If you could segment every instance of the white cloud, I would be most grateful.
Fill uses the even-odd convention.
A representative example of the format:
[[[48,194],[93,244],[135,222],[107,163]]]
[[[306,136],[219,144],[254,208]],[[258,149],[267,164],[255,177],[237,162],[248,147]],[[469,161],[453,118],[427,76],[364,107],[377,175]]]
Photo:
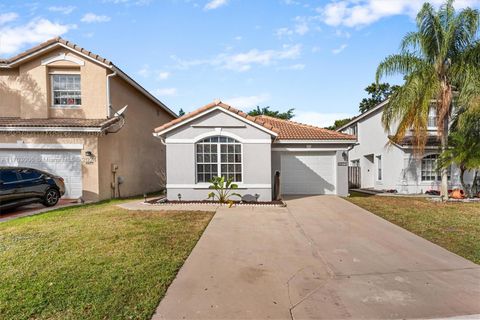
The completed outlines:
[[[144,6],[148,5],[153,1],[151,0],[104,0],[101,2],[107,3],[118,4],[122,4],[128,6],[133,6],[131,5],[140,6]]]
[[[99,15],[92,13],[86,13],[81,19],[82,22],[89,23],[94,23],[107,22],[111,20],[112,19],[108,16],[104,15]]]
[[[13,27],[6,26],[0,26],[0,54],[12,54],[20,50],[24,45],[38,44],[56,36],[59,36],[67,32],[71,29],[76,28],[76,25],[68,25],[52,22],[47,19],[34,19],[26,24]]]
[[[146,64],[141,67],[141,68],[137,73],[141,76],[146,78],[150,76],[150,68],[148,64]]]
[[[10,12],[6,13],[0,14],[0,25],[2,25],[15,20],[18,18],[18,14],[14,12]]]
[[[157,74],[157,79],[160,80],[165,80],[169,78],[170,77],[170,73],[165,71],[159,71]]]
[[[164,71],[160,71],[152,70],[152,68],[147,64],[146,64],[141,67],[141,69],[137,71],[137,74],[145,78],[149,78],[152,76],[154,76],[156,80],[165,80],[169,78],[171,74],[169,73],[171,72]]]
[[[224,100],[224,102],[236,108],[243,110],[251,109],[262,103],[267,101],[270,99],[270,95],[268,93],[264,93],[262,94],[250,96],[240,96],[234,97],[227,99]]]
[[[211,10],[216,9],[227,4],[228,2],[228,0],[212,0],[208,2],[207,2],[205,6],[204,7],[205,10]]]
[[[353,117],[353,114],[343,113],[324,113],[320,112],[308,111],[295,110],[295,116],[292,120],[302,123],[316,126],[321,127],[326,127],[330,126],[334,124],[335,120],[343,119]]]
[[[171,56],[177,63],[176,67],[180,69],[188,69],[195,66],[204,65],[210,65],[212,66],[235,71],[242,72],[250,70],[254,65],[267,66],[276,64],[280,61],[285,60],[293,60],[298,58],[301,53],[301,47],[298,43],[297,45],[284,45],[281,50],[264,50],[252,49],[246,52],[229,54],[223,53],[209,59],[182,60],[175,56]]]
[[[341,46],[332,50],[332,53],[335,54],[335,55],[340,53],[345,50],[348,46],[347,44],[342,44]]]
[[[74,11],[77,8],[74,6],[52,6],[47,9],[52,12],[56,12],[61,13],[67,15]]]
[[[279,67],[278,70],[292,70],[297,71],[304,70],[305,68],[305,64],[295,64],[291,65],[282,67]]]
[[[385,17],[397,15],[404,15],[415,16],[423,4],[424,0],[341,0],[339,1],[332,1],[328,4],[316,10],[322,14],[323,21],[327,24],[333,26],[339,26],[356,27],[369,25]],[[463,8],[471,5],[471,7],[480,5],[480,0],[459,0],[454,3],[456,8]],[[432,0],[428,1],[437,7],[445,3],[445,0]]]
[[[295,34],[302,36],[309,32],[311,30],[311,26],[310,26],[316,19],[317,21],[317,16],[306,17],[302,16],[297,16],[294,20],[295,22],[293,27],[291,28],[285,27],[279,28],[275,31],[275,35],[280,38],[284,37],[285,36],[291,36]]]
[[[160,88],[153,90],[153,94],[160,97],[163,96],[173,96],[177,95],[177,88]]]

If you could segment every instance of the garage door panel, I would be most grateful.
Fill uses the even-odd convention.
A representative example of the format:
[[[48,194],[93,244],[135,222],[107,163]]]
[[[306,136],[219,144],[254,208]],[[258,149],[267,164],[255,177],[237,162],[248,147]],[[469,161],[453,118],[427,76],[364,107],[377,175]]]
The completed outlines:
[[[8,149],[0,149],[0,165],[29,167],[41,170],[60,176],[65,179],[66,192],[64,197],[69,198],[78,198],[82,196],[82,168],[80,150],[30,150]]]
[[[335,174],[334,165],[335,153],[331,152],[313,152],[311,153],[294,153],[282,154],[281,159],[281,186],[283,194],[336,194],[335,181]]]

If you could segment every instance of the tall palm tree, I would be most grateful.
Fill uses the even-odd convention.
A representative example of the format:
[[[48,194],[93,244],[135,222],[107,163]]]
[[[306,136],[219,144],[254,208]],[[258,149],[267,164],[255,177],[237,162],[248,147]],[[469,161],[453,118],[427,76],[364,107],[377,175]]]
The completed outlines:
[[[377,84],[382,77],[397,74],[404,75],[405,82],[390,98],[389,104],[385,107],[382,119],[386,131],[390,131],[393,126],[398,124],[393,140],[397,142],[401,141],[410,130],[413,136],[415,150],[417,154],[421,154],[426,144],[428,135],[427,131],[429,108],[434,107],[437,113],[438,134],[441,142],[442,151],[447,148],[448,140],[449,121],[454,105],[460,105],[464,108],[469,108],[472,104],[479,103],[480,91],[480,41],[478,37],[480,16],[479,11],[469,8],[456,12],[453,6],[453,0],[449,0],[437,10],[430,3],[425,3],[416,18],[417,31],[408,33],[403,39],[401,44],[400,53],[388,56],[379,65],[376,74]],[[441,173],[441,194],[444,198],[448,197],[448,178],[447,168],[442,168]]]

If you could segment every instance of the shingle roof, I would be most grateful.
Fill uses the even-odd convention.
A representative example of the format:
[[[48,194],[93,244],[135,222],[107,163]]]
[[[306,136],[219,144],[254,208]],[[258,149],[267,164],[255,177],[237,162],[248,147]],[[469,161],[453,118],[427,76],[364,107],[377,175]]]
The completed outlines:
[[[108,119],[86,119],[64,118],[36,119],[27,119],[4,117],[0,117],[0,127],[6,128],[11,127],[56,127],[60,128],[64,127],[87,128],[93,128],[104,129],[119,121],[119,117],[116,117]]]
[[[255,117],[263,120],[279,130],[279,134],[277,139],[282,140],[356,140],[356,137],[351,135],[341,133],[323,128],[318,127],[310,125],[300,123],[288,120],[284,120],[263,115]]]
[[[287,120],[283,120],[266,116],[259,116],[253,117],[220,101],[215,101],[185,115],[179,118],[173,120],[155,129],[156,134],[162,132],[176,125],[194,117],[208,110],[216,107],[220,107],[236,114],[246,119],[262,126],[267,129],[276,133],[279,140],[350,140],[355,141],[356,137],[322,128],[295,122]]]
[[[10,64],[16,61],[37,51],[56,43],[60,43],[69,47],[96,60],[100,62],[108,65],[112,65],[112,62],[77,45],[70,41],[60,38],[62,37],[57,37],[46,41],[21,53],[17,54],[17,55],[7,59],[0,59],[0,63],[6,64]]]

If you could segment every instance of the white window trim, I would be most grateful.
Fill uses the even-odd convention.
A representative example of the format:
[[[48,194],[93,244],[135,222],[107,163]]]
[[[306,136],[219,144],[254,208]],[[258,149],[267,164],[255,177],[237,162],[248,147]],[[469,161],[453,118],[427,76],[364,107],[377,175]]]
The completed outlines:
[[[78,65],[83,66],[85,65],[85,62],[77,58],[70,55],[66,55],[66,53],[60,53],[59,55],[50,57],[42,60],[41,63],[41,65],[47,65],[54,62],[59,61],[68,61],[74,63]]]
[[[383,159],[382,155],[376,155],[376,163],[377,161],[376,168],[376,181],[380,181],[379,182],[383,181],[383,177],[384,173],[383,168]],[[381,174],[379,176],[379,170],[381,170]]]
[[[207,136],[199,140],[194,144],[195,148],[194,147],[195,173],[195,185],[200,185],[204,184],[211,185],[207,182],[198,182],[197,161],[197,152],[196,145],[202,140],[207,138],[212,137],[218,136],[221,137],[221,135],[215,134],[213,135]],[[243,144],[239,140],[237,144],[239,144],[241,148],[241,181],[235,181],[232,183],[238,184],[242,184],[244,181],[244,151]],[[217,176],[221,178],[221,149],[220,145],[223,143],[217,141]]]
[[[81,84],[81,79],[80,72],[74,73],[67,73],[63,72],[61,73],[57,73],[49,75],[50,77],[50,85],[51,99],[50,108],[63,110],[61,109],[78,109],[82,107],[82,105],[58,105],[54,104],[54,88],[53,81],[54,75],[79,75],[80,77],[80,82]],[[83,100],[82,89],[81,87],[80,90],[80,99]]]

